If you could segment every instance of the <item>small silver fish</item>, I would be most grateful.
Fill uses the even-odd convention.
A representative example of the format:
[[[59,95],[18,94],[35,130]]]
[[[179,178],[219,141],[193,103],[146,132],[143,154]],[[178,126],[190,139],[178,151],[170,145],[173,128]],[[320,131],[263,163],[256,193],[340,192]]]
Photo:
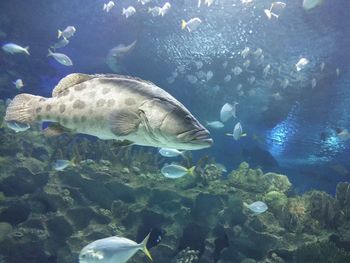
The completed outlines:
[[[103,10],[107,12],[108,13],[115,5],[116,4],[112,1],[109,1],[106,5],[106,2],[103,6]]]
[[[245,203],[245,202],[243,203],[245,207],[249,208],[248,209],[256,214],[260,214],[265,212],[266,210],[267,212],[268,207],[264,202],[260,201],[255,201],[257,202],[254,202],[250,204]]]
[[[235,66],[237,67],[234,67],[232,71],[234,74],[236,76],[240,75],[243,71],[239,66]]]
[[[304,9],[307,10],[313,9],[314,8],[320,5],[325,1],[323,0],[303,0],[303,4],[302,4]]]
[[[18,79],[14,82],[13,83],[16,87],[18,89],[22,89],[20,88],[24,87],[24,83],[23,83],[22,79]]]
[[[188,81],[192,84],[198,83],[197,82],[198,80],[196,76],[192,75],[187,75],[186,77]]]
[[[128,261],[138,250],[142,250],[151,261],[152,259],[150,253],[146,247],[150,234],[140,243],[137,243],[127,238],[114,236],[97,240],[89,244],[82,249],[79,255],[79,263],[124,263]]]
[[[29,55],[30,55],[29,51],[29,47],[24,47],[24,48],[16,44],[13,43],[3,44],[2,49],[6,52],[12,54],[19,53],[23,53]]]
[[[238,140],[242,137],[247,135],[244,132],[243,134],[243,129],[239,121],[234,127],[233,134],[232,134],[227,133],[226,135],[231,136],[236,140]]]
[[[72,162],[68,160],[60,159],[61,160],[56,160],[53,164],[53,169],[57,171],[62,171],[67,167],[72,164]]]
[[[224,78],[225,83],[226,82],[230,82],[232,78],[230,74],[227,74]]]
[[[135,14],[136,13],[136,9],[132,6],[128,6],[130,7],[125,8],[127,9],[123,8],[122,13],[126,18],[127,18]]]
[[[66,46],[69,44],[69,40],[63,37],[60,41],[56,43],[52,46],[50,47],[54,50],[65,47]]]
[[[72,60],[66,55],[62,53],[55,53],[50,50],[49,49],[49,53],[48,56],[52,56],[56,61],[63,65],[68,66],[72,66],[73,64]]]
[[[229,120],[231,117],[236,118],[236,107],[238,104],[238,102],[234,102],[233,105],[228,103],[225,103],[222,107],[220,111],[220,118],[221,122],[225,122]]]
[[[161,16],[163,16],[167,14],[171,8],[171,4],[168,2],[166,2],[161,9]]]
[[[154,6],[156,7],[151,7],[153,8],[149,7],[148,9],[148,13],[151,13],[153,17],[160,16],[162,15],[162,8],[158,6]]]
[[[71,38],[75,33],[76,32],[76,28],[73,26],[67,26],[63,31],[59,30],[58,31],[58,38],[63,37],[67,39]]]
[[[176,149],[168,148],[161,148],[160,150],[159,148],[159,153],[164,157],[176,157],[182,155],[180,156],[184,156],[183,152]]]
[[[198,17],[194,17],[196,18],[193,18],[186,22],[187,21],[183,20],[181,22],[181,28],[183,29],[187,28],[188,31],[191,32],[197,29],[202,22]]]
[[[214,75],[215,74],[211,71],[208,71],[206,74],[206,81],[210,81]]]
[[[309,62],[309,60],[305,58],[301,58],[296,64],[295,67],[296,65],[296,70],[299,71],[303,69]]]
[[[214,121],[210,122],[206,122],[206,125],[209,127],[216,129],[220,129],[224,127],[224,124],[222,122],[218,121]]]
[[[171,165],[165,165],[161,170],[161,172],[165,177],[174,179],[182,177],[187,174],[192,175],[193,175],[195,167],[195,166],[188,168],[178,165],[174,164],[169,164]]]
[[[243,50],[242,52],[241,50],[241,55],[244,59],[249,55],[250,49],[249,47],[245,47]]]
[[[278,19],[286,5],[284,2],[273,2],[270,7],[270,9],[265,9],[264,11],[269,20],[273,17],[277,18]]]

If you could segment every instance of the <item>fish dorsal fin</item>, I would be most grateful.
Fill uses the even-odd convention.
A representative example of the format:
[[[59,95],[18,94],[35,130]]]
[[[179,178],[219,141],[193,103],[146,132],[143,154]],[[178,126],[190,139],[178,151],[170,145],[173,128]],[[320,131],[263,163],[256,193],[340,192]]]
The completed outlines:
[[[93,78],[93,76],[85,74],[79,73],[74,73],[68,75],[59,81],[59,82],[53,90],[52,95],[53,97],[57,97],[58,95],[59,94],[65,90],[77,84],[79,84]]]
[[[113,78],[117,79],[121,81],[135,81],[150,85],[155,86],[156,86],[153,82],[141,79],[137,77],[133,77],[124,75],[114,74],[98,74],[90,76],[90,78],[99,78],[97,77],[104,78]]]

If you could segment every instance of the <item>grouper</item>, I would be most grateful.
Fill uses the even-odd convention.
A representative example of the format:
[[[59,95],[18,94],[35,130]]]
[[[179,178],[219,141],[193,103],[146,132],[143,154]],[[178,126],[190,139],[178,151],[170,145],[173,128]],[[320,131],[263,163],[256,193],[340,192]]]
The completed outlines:
[[[179,149],[186,150],[195,150],[210,147],[213,142],[207,129],[187,110],[185,106],[164,90],[150,82],[133,77],[118,75],[90,75],[75,73],[67,76],[61,80],[53,90],[51,99],[29,94],[18,94],[7,107],[5,120],[10,128],[15,124],[19,126],[28,125],[38,122],[54,122],[47,130],[48,134],[53,134],[57,135],[66,132],[86,134],[95,136],[103,140],[113,139],[122,141],[126,140],[138,145]]]

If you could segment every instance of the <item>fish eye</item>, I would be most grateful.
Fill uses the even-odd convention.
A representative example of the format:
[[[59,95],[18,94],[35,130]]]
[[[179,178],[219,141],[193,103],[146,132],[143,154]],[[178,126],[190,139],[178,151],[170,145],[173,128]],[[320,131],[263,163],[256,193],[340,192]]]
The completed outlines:
[[[185,117],[186,120],[191,121],[192,120],[191,116],[187,115]]]

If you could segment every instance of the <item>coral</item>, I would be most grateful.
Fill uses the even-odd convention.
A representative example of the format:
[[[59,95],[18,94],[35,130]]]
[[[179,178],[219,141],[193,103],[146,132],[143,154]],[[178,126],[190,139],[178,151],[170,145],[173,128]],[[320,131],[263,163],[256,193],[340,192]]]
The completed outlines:
[[[299,262],[322,263],[328,263],[330,262],[335,263],[339,263],[350,262],[350,252],[347,252],[342,249],[337,248],[334,243],[327,241],[321,242],[306,244],[299,248],[295,253],[294,262]]]
[[[274,173],[269,173],[263,174],[263,172],[259,169],[254,170],[249,168],[248,164],[244,162],[239,166],[237,170],[231,172],[228,177],[231,184],[235,187],[242,189],[246,191],[260,193],[265,193],[271,191],[277,191],[283,193],[287,192],[290,188],[291,184],[287,176]]]
[[[288,200],[287,196],[283,193],[276,191],[269,191],[264,197],[264,199],[268,206],[276,215],[282,212],[283,207],[287,204]]]
[[[191,248],[187,247],[179,252],[176,256],[171,262],[174,263],[195,263],[199,262],[199,253],[201,253],[197,250],[191,250]]]

